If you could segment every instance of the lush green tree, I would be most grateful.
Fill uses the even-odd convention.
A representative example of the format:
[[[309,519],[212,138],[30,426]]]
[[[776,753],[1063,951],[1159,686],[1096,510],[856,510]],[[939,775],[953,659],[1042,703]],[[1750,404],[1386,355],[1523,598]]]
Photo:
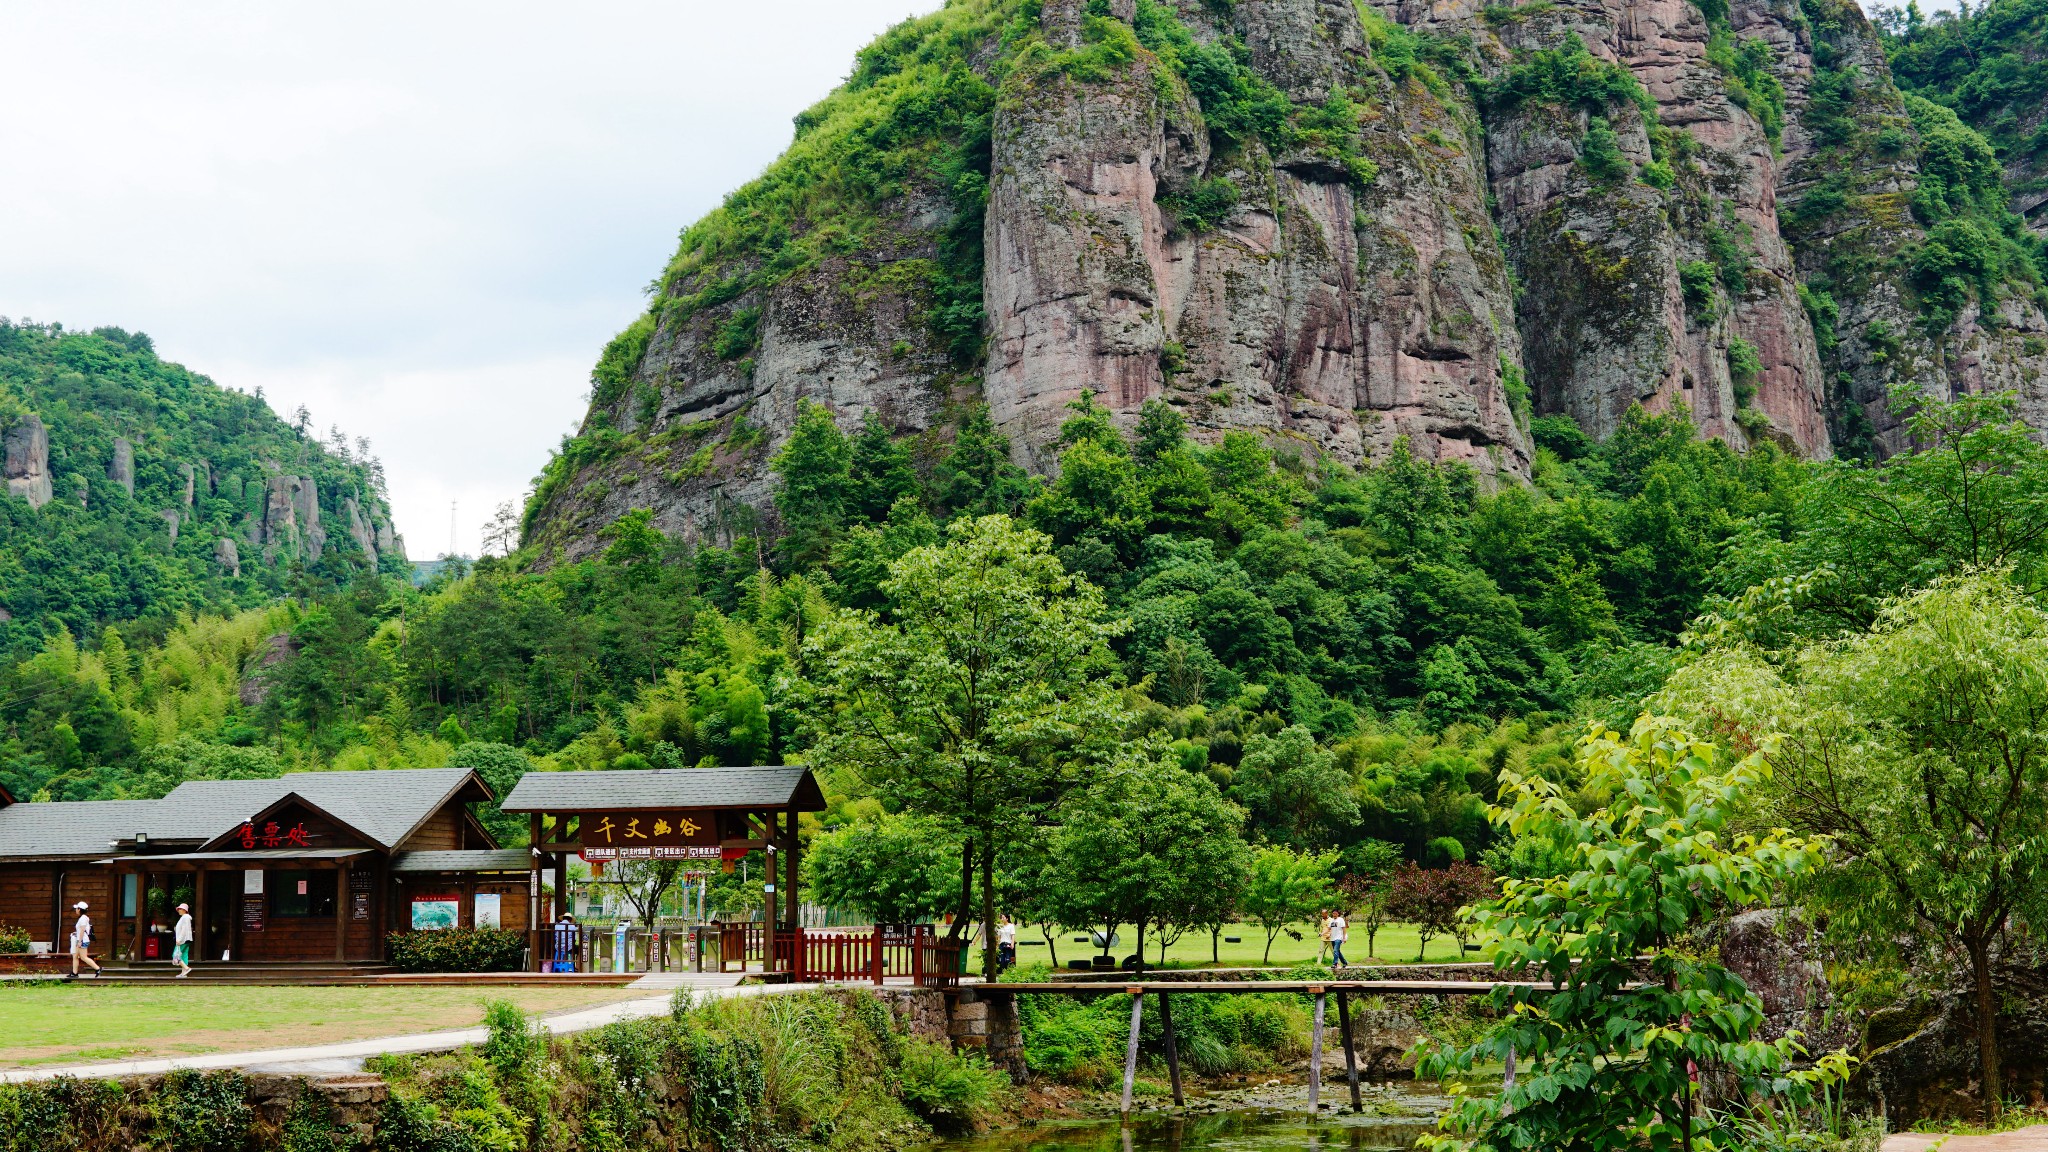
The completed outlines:
[[[993,516],[955,522],[944,544],[915,549],[893,564],[883,590],[892,605],[888,620],[855,610],[842,613],[813,637],[811,661],[817,672],[805,714],[815,740],[807,762],[856,772],[907,811],[939,819],[963,841],[963,872],[979,865],[983,937],[993,938],[997,857],[1114,752],[1125,718],[1114,660],[1106,646],[1123,625],[1107,618],[1099,592],[1064,572],[1044,536]],[[992,951],[985,974],[994,976]]]
[[[1308,728],[1296,724],[1271,735],[1255,735],[1246,743],[1231,786],[1231,796],[1250,811],[1255,830],[1301,848],[1323,844],[1357,821],[1359,810],[1350,790],[1351,782],[1331,751],[1318,745]]]
[[[1125,762],[1103,774],[1090,788],[1070,796],[1052,846],[1049,899],[1059,921],[1071,925],[1101,925],[1107,938],[1123,923],[1137,926],[1136,954],[1141,969],[1148,929],[1158,941],[1163,964],[1165,948],[1186,931],[1221,921],[1235,905],[1246,880],[1249,852],[1243,840],[1244,812],[1224,798],[1210,780],[1149,757]]]
[[[957,877],[958,847],[935,821],[917,817],[880,814],[817,836],[811,843],[804,858],[813,897],[824,904],[856,910],[873,917],[876,924],[899,925],[932,920],[956,897],[952,887]]]
[[[1393,909],[1393,884],[1395,875],[1403,861],[1399,847],[1385,841],[1365,839],[1342,849],[1337,867],[1336,889],[1350,919],[1355,920],[1367,935],[1367,958],[1376,956],[1376,933],[1388,923]]]
[[[802,570],[824,561],[844,522],[848,505],[852,448],[829,409],[809,399],[802,401],[789,437],[770,463],[781,482],[774,500],[783,520],[783,536],[777,544],[777,553],[791,569]]]
[[[1491,996],[1500,1018],[1474,1044],[1437,1043],[1417,1067],[1420,1076],[1451,1077],[1516,1054],[1516,1083],[1496,1096],[1465,1098],[1447,1114],[1433,1146],[1449,1149],[1571,1148],[1576,1150],[1745,1147],[1733,1126],[1701,1113],[1691,1067],[1719,1068],[1749,1092],[1797,1095],[1846,1071],[1844,1057],[1832,1056],[1813,1071],[1792,1070],[1800,1051],[1793,1037],[1759,1040],[1762,1005],[1737,976],[1675,944],[1692,927],[1727,908],[1773,898],[1821,863],[1822,843],[1779,832],[1759,836],[1732,833],[1731,822],[1768,770],[1762,750],[1729,764],[1718,748],[1691,735],[1675,721],[1645,714],[1626,737],[1595,725],[1579,745],[1580,764],[1607,803],[1581,816],[1548,780],[1504,772],[1501,826],[1517,837],[1536,835],[1573,848],[1573,870],[1558,878],[1505,881],[1501,898],[1476,909],[1477,926],[1495,944],[1494,963],[1503,974],[1548,981],[1549,987],[1502,987]],[[1650,980],[1637,977],[1642,957],[1649,957]]]
[[[502,812],[501,803],[525,774],[536,769],[532,759],[521,749],[501,743],[485,741],[470,741],[457,747],[448,760],[448,766],[471,768],[493,792],[494,799],[480,806],[476,815],[500,845],[510,847],[525,846],[530,838],[530,820],[523,814]]]
[[[873,521],[886,517],[899,500],[916,498],[920,490],[917,472],[907,445],[895,438],[890,429],[871,408],[864,416],[861,431],[852,440],[849,457],[846,508],[849,516],[858,520]]]
[[[1336,860],[1336,853],[1316,854],[1273,845],[1253,851],[1250,871],[1241,902],[1242,911],[1265,930],[1266,944],[1262,962],[1270,962],[1270,949],[1277,936],[1290,925],[1314,918],[1332,901],[1330,875]]]
[[[1980,1088],[1987,1117],[2001,1106],[1993,965],[2000,941],[2014,930],[2014,916],[2038,924],[2048,903],[2048,659],[2048,613],[2001,572],[1980,572],[1945,578],[1882,607],[1872,629],[1838,642],[1808,646],[1781,662],[1742,645],[1714,651],[1673,677],[1662,698],[1726,729],[1731,739],[1772,744],[1773,785],[1763,793],[1765,818],[1836,840],[1839,858],[1806,886],[1838,931],[1852,932],[1866,947],[1889,952],[1909,930],[1938,952],[1962,952],[1971,971],[1978,1021]]]

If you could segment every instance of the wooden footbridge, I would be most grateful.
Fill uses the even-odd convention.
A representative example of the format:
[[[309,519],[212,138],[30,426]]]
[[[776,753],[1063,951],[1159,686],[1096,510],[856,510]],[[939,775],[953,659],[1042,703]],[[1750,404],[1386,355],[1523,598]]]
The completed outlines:
[[[1327,997],[1335,993],[1352,1110],[1362,1111],[1357,1055],[1350,1025],[1350,997],[1388,995],[1485,996],[1500,988],[1552,989],[1551,983],[1531,981],[1332,979],[1313,981],[1290,980],[1132,981],[1113,983],[1098,981],[1048,981],[977,985],[979,991],[1027,994],[1081,995],[1124,994],[1131,998],[1130,1029],[1122,1087],[1121,1112],[1131,1112],[1145,997],[1157,997],[1175,1106],[1186,1104],[1171,1013],[1172,994],[1257,993],[1292,993],[1313,996],[1314,1006],[1309,1067],[1309,1110],[1317,1111],[1320,1101]],[[1515,1073],[1514,1053],[1508,1052],[1503,1087],[1513,1086]]]

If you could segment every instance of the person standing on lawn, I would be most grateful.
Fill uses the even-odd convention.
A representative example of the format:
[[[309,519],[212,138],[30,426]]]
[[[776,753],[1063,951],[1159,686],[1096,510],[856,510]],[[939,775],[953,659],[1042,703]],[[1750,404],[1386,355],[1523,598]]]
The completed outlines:
[[[1340,908],[1332,911],[1325,924],[1325,932],[1330,942],[1332,955],[1332,966],[1336,968],[1347,967],[1348,963],[1343,953],[1343,946],[1348,936],[1348,921]]]
[[[1016,965],[1016,925],[1007,914],[1002,917],[998,930],[998,971],[1005,971]]]
[[[174,930],[174,961],[182,968],[178,978],[189,977],[191,971],[190,956],[194,935],[193,921],[188,904],[180,903],[177,907],[179,917]]]
[[[100,966],[90,956],[92,924],[88,913],[89,909],[87,902],[81,901],[74,905],[77,916],[70,939],[72,966],[71,979],[77,980],[81,963],[91,968],[96,977],[100,972]]]

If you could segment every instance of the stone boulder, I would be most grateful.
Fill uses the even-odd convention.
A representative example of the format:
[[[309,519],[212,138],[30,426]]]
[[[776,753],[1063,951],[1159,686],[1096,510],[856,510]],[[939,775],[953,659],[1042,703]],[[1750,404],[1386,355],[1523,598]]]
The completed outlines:
[[[39,417],[32,413],[26,415],[6,432],[4,443],[5,460],[4,474],[8,496],[23,498],[33,507],[38,508],[50,502],[54,495],[49,468],[49,442],[47,432]]]
[[[1889,1117],[1894,1130],[1924,1119],[1973,1119],[1977,1117],[1980,1068],[1974,996],[1963,990],[1872,1013],[1864,1029],[1860,1063],[1851,1082],[1852,1095]],[[2048,969],[2007,967],[1995,971],[1994,984],[1999,1010],[1996,1024],[2002,1068],[2002,1096],[2039,1107],[2048,1102]]]
[[[112,459],[107,470],[107,479],[120,486],[131,498],[134,492],[134,451],[132,443],[122,436],[114,439]]]
[[[1801,1044],[1813,1055],[1855,1046],[1855,1023],[1835,1013],[1835,1002],[1820,961],[1816,958],[1814,932],[1796,914],[1775,908],[1742,913],[1728,920],[1720,942],[1720,962],[1739,977],[1760,997],[1766,1018],[1762,1034],[1767,1040],[1798,1032]]]
[[[270,636],[245,665],[239,691],[239,698],[242,704],[249,707],[259,707],[265,702],[271,688],[272,668],[289,659],[296,651],[289,633],[279,632]]]
[[[233,538],[224,536],[216,539],[214,551],[216,561],[233,577],[238,578],[242,575],[238,548]]]

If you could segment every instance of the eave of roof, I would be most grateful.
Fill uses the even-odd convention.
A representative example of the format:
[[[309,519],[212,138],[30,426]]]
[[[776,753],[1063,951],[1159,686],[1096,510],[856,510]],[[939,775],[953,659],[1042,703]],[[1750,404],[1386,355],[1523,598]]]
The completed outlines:
[[[802,765],[764,765],[731,767],[526,773],[500,805],[505,812],[627,811],[669,809],[723,809],[760,810],[793,807],[804,813],[825,810],[824,794],[809,770]]]

